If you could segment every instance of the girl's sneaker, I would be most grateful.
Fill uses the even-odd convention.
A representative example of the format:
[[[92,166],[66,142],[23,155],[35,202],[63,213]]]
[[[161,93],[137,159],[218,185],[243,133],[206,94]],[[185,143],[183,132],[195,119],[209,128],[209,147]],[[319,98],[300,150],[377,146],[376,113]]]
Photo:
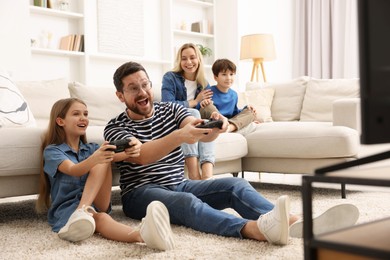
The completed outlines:
[[[90,237],[94,234],[95,228],[95,223],[92,212],[96,212],[91,206],[87,206],[83,205],[83,207],[75,211],[70,217],[68,221],[64,227],[59,230],[58,234],[61,239],[67,240],[72,242],[76,242],[84,240]]]

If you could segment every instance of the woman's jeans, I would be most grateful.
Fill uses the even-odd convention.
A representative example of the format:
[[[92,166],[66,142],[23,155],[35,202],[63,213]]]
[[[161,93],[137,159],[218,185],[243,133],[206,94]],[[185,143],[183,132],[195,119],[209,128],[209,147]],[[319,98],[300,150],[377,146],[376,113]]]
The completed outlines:
[[[199,142],[192,144],[183,143],[181,146],[184,156],[184,158],[193,157],[199,158],[200,165],[201,165],[206,162],[209,162],[213,164],[215,163],[215,155],[214,157],[215,149],[215,142],[213,141],[211,142]],[[200,115],[199,111],[196,109],[191,108],[187,108],[191,115],[197,118],[201,118]]]
[[[168,209],[171,223],[188,227],[195,230],[224,236],[241,237],[241,230],[248,220],[257,220],[259,216],[268,212],[273,209],[274,205],[266,199],[259,193],[244,179],[231,177],[203,181],[195,180],[185,180],[179,184],[166,187],[156,184],[148,184],[140,187],[122,196],[123,210],[127,217],[138,219],[142,219],[146,213],[146,209],[150,202],[157,200],[162,202]],[[235,216],[222,210],[228,208],[233,208],[241,217]]]

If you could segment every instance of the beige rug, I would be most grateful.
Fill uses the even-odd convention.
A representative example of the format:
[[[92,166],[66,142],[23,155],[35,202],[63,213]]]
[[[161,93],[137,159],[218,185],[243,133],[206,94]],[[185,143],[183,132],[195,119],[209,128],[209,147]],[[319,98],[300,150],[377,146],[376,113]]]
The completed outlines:
[[[163,252],[147,248],[144,244],[130,244],[110,241],[96,235],[85,241],[78,243],[72,243],[59,239],[57,234],[53,233],[46,221],[45,216],[39,216],[34,213],[34,200],[25,200],[25,201],[0,204],[0,259],[215,259],[303,259],[303,239],[291,238],[287,246],[275,246],[265,242],[228,238],[202,233],[186,228],[178,226],[172,226],[177,246],[175,250]],[[315,188],[314,206],[314,213],[319,213],[331,206],[341,203],[353,203],[358,207],[361,213],[359,223],[390,216],[390,190],[369,190],[361,191],[358,186],[352,190],[348,187],[347,199],[341,199],[339,190],[330,188]],[[294,186],[270,184],[262,184],[256,183],[255,187],[270,200],[275,201],[279,195],[288,194],[291,199],[291,210],[295,213],[301,213],[302,209],[300,187]],[[133,220],[124,216],[121,209],[118,191],[113,191],[113,218],[121,222],[134,226],[138,225],[139,221]]]

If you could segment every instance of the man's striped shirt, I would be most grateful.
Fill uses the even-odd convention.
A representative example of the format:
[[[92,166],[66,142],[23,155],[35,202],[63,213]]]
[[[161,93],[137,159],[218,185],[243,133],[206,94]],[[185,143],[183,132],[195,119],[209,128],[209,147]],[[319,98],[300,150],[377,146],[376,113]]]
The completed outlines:
[[[175,103],[165,102],[154,102],[154,112],[153,116],[147,119],[139,120],[133,120],[128,117],[126,111],[109,121],[104,130],[104,138],[108,141],[117,140],[132,137],[136,138],[143,143],[161,138],[169,134],[178,129],[183,120],[190,115],[184,107]],[[174,185],[180,183],[184,180],[184,157],[180,146],[156,162],[146,165],[141,165],[122,161],[116,163],[120,170],[120,186],[122,195],[138,187],[151,183],[159,184],[163,186]]]

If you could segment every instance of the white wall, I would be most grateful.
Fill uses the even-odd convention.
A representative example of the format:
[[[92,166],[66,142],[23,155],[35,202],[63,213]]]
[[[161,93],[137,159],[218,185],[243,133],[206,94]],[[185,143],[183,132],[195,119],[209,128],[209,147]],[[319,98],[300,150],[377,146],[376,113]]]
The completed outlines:
[[[292,0],[216,0],[216,14],[219,24],[216,28],[217,47],[216,58],[228,58],[235,62],[238,67],[236,86],[237,89],[242,90],[245,88],[245,83],[249,81],[252,69],[252,63],[249,61],[239,61],[240,49],[240,39],[242,35],[257,33],[269,33],[273,34],[276,47],[277,60],[265,63],[265,69],[268,82],[274,82],[292,78],[292,69]],[[30,59],[30,42],[25,40],[30,38],[28,19],[22,18],[30,16],[27,3],[30,0],[9,0],[7,1],[0,1],[0,36],[2,40],[0,42],[0,66],[13,73],[13,78],[27,80],[36,78],[29,73]],[[147,49],[155,50],[159,50],[162,41],[151,40],[146,37]],[[160,22],[161,17],[155,13],[151,13],[146,19],[150,19],[157,18]],[[155,34],[160,34],[149,27],[145,35]],[[155,24],[153,21],[147,21],[146,25]],[[155,48],[150,47],[151,44],[155,44]],[[111,82],[111,76],[107,81]],[[15,23],[19,29],[16,30]],[[154,0],[155,5],[158,0]],[[211,83],[214,79],[209,79]],[[46,79],[50,78],[49,74]]]
[[[268,82],[277,82],[292,79],[292,55],[293,50],[292,46],[293,28],[293,1],[289,0],[238,0],[238,33],[240,37],[247,34],[266,33],[272,34],[274,38],[276,53],[276,60],[263,63]],[[240,90],[245,89],[245,83],[250,81],[253,63],[249,61],[239,61],[239,80],[238,84]]]
[[[0,1],[0,69],[2,68],[8,72],[13,77],[21,77],[22,72],[27,70],[30,57],[30,42],[25,40],[29,38],[28,33],[29,32],[20,28],[28,28],[28,22],[22,17],[28,17],[29,10],[27,4],[28,0],[9,0],[7,1]]]

